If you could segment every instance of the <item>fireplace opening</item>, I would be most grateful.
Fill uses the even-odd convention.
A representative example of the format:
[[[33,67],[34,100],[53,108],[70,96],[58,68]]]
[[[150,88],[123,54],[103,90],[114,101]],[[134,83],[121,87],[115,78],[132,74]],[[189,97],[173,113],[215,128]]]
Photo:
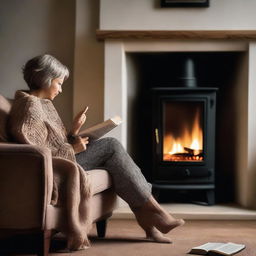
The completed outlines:
[[[245,52],[161,52],[159,53],[126,53],[128,110],[127,149],[149,182],[153,183],[156,178],[153,168],[152,161],[153,142],[158,139],[159,143],[157,159],[164,166],[172,165],[176,168],[183,167],[181,172],[172,171],[172,177],[168,180],[174,180],[173,176],[186,176],[188,172],[185,167],[189,164],[193,167],[202,167],[201,178],[208,180],[214,178],[215,189],[214,193],[216,203],[234,203],[237,196],[236,191],[237,181],[239,150],[238,135],[242,135],[238,126],[239,116],[246,115],[246,111],[239,99],[239,95],[245,87],[247,55]],[[202,168],[208,159],[209,155],[207,148],[211,143],[207,142],[204,138],[209,136],[206,123],[207,116],[205,107],[207,103],[198,98],[192,102],[183,99],[175,100],[165,99],[164,103],[159,105],[160,111],[158,117],[162,119],[157,126],[163,126],[163,130],[154,126],[153,135],[151,130],[153,113],[152,104],[152,88],[175,90],[175,96],[182,94],[176,89],[183,85],[179,75],[183,73],[182,61],[189,56],[194,60],[197,89],[206,89],[217,88],[216,111],[214,168]],[[182,189],[177,192],[165,190],[160,192],[159,200],[170,202],[174,201],[183,202],[195,201],[202,195],[201,191],[187,191]],[[193,144],[194,130],[198,131],[197,141]],[[198,90],[188,87],[187,92]],[[184,143],[184,137],[189,137],[188,142]],[[160,178],[168,172],[160,172]],[[189,168],[190,174],[194,171]],[[171,119],[175,117],[175,122]],[[187,125],[184,120],[188,121]]]

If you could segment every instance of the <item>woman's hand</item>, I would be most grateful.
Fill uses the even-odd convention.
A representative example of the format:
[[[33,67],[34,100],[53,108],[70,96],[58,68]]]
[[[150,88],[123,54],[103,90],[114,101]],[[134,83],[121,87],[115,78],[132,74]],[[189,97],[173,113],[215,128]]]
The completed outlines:
[[[71,134],[76,135],[78,134],[83,124],[85,123],[86,119],[86,113],[88,109],[88,105],[84,110],[80,111],[76,116],[73,121],[72,129],[71,130]]]
[[[87,146],[86,146],[89,142],[89,138],[87,137],[83,138],[79,136],[77,136],[74,143],[72,145],[75,153],[79,153],[86,150]]]

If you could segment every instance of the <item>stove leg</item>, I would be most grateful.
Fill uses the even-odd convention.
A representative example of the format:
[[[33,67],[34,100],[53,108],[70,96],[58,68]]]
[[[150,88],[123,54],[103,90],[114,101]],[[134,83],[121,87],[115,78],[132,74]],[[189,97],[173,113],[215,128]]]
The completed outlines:
[[[207,189],[206,194],[208,205],[214,205],[215,203],[215,195],[214,190],[208,190]]]

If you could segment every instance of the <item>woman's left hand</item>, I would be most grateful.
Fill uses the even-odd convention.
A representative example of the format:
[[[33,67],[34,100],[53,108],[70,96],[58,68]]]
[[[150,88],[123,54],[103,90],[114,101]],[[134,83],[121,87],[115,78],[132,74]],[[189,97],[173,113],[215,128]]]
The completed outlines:
[[[86,107],[86,108],[78,113],[74,119],[72,127],[71,134],[76,135],[78,134],[83,124],[85,123],[86,119],[86,113],[88,109],[88,107]]]
[[[88,142],[89,144],[89,139],[88,137],[82,138],[79,136],[77,136],[74,143],[72,145],[73,148],[75,153],[76,154],[86,150],[87,146]]]

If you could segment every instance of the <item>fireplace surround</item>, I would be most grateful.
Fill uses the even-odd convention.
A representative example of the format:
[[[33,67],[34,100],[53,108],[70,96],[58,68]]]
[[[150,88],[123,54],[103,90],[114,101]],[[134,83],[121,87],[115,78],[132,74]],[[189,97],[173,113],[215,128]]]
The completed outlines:
[[[221,96],[219,107],[221,111],[223,121],[218,129],[223,133],[216,145],[222,151],[217,155],[218,163],[222,162],[224,174],[228,169],[231,176],[224,176],[221,182],[223,187],[227,186],[225,193],[219,193],[223,196],[230,193],[232,194],[232,202],[237,202],[245,206],[250,204],[250,191],[252,191],[253,185],[250,181],[255,172],[253,171],[255,146],[254,139],[256,130],[253,100],[256,94],[256,90],[254,86],[256,79],[254,70],[256,66],[255,60],[256,54],[256,46],[253,42],[245,40],[235,40],[229,39],[213,40],[205,38],[198,40],[194,38],[190,40],[165,40],[159,39],[156,40],[130,39],[105,39],[105,59],[104,118],[108,118],[118,113],[123,119],[123,125],[112,131],[110,135],[119,139],[135,159],[137,154],[134,150],[134,140],[136,140],[134,133],[138,125],[133,117],[135,112],[141,113],[142,110],[137,108],[135,99],[139,92],[140,86],[140,70],[130,57],[139,54],[161,54],[186,52],[217,53],[238,53],[241,55],[237,59],[239,63],[234,69],[230,78],[222,81],[221,86]],[[221,146],[223,137],[227,137],[228,141],[224,143],[225,147],[222,150]],[[227,159],[232,161],[232,165],[229,165]],[[230,72],[224,69],[223,74]],[[166,83],[165,78],[161,81]],[[148,147],[145,143],[144,148]]]

